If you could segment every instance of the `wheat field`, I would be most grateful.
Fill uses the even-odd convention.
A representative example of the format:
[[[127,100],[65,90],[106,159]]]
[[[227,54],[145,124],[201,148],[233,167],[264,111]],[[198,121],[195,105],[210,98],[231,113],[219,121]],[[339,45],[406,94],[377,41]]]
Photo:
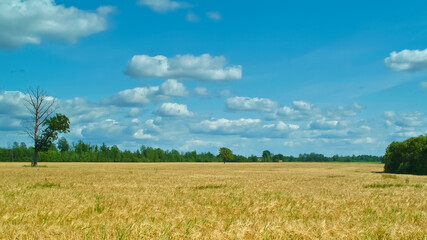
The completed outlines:
[[[136,163],[41,163],[42,167],[30,168],[28,163],[0,163],[0,239],[7,239],[427,239],[427,176],[382,174],[383,164],[350,163]]]

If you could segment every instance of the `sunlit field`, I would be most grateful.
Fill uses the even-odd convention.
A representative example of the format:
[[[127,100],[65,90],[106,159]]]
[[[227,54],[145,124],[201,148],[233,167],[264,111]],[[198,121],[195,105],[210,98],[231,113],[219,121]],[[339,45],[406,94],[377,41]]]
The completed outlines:
[[[347,163],[140,163],[40,163],[41,167],[31,168],[28,163],[0,163],[0,238],[5,239],[298,239],[427,239],[427,176],[382,174],[383,164]]]

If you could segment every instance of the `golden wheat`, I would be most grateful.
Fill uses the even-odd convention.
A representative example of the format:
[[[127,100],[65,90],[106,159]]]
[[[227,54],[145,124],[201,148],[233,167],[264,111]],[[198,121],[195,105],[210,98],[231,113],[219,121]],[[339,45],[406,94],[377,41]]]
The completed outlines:
[[[0,163],[0,238],[5,239],[427,239],[427,176],[381,174],[384,165],[378,164],[344,163],[141,163],[41,163],[44,167],[30,168],[28,163]]]

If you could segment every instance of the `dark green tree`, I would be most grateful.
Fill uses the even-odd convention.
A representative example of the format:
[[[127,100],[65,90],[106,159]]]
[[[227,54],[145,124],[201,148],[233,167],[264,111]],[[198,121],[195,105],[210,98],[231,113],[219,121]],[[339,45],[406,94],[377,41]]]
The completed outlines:
[[[61,114],[56,114],[56,116],[50,118],[45,120],[43,124],[43,126],[47,127],[43,130],[42,134],[38,140],[38,150],[41,151],[46,151],[50,148],[54,141],[56,141],[59,133],[68,133],[69,131],[69,126],[70,122],[69,120],[65,115]]]
[[[228,161],[232,161],[234,158],[234,156],[231,150],[227,148],[223,147],[219,149],[219,158],[223,160],[224,164]]]
[[[271,152],[267,150],[263,151],[262,157],[264,162],[270,162],[272,161]]]
[[[62,152],[66,152],[70,150],[70,146],[68,142],[65,137],[62,137],[58,140],[57,145],[57,146],[61,153]]]
[[[258,157],[254,155],[252,155],[248,157],[248,160],[251,162],[257,162],[258,161]]]
[[[60,133],[67,133],[69,132],[70,124],[69,118],[62,114],[56,114],[56,116],[46,119],[42,125],[46,127],[43,131],[37,142],[35,151],[48,151],[52,146],[53,142],[57,140],[59,132]],[[37,163],[32,164],[36,166]]]
[[[387,147],[386,152],[384,157],[385,161],[384,171],[390,173],[416,174],[423,175],[427,175],[427,135],[421,135],[417,137],[410,138],[402,142],[393,142]]]

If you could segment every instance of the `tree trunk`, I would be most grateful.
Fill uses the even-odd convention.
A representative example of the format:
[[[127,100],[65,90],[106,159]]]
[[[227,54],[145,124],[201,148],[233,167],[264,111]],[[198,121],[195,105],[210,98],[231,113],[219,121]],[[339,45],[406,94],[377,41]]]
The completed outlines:
[[[32,166],[35,167],[37,166],[39,156],[38,158],[38,150],[35,149],[34,152],[33,161]]]
[[[37,166],[38,160],[39,147],[38,144],[38,124],[39,120],[38,117],[38,113],[36,113],[36,117],[34,139],[34,153],[32,166],[35,167]]]

